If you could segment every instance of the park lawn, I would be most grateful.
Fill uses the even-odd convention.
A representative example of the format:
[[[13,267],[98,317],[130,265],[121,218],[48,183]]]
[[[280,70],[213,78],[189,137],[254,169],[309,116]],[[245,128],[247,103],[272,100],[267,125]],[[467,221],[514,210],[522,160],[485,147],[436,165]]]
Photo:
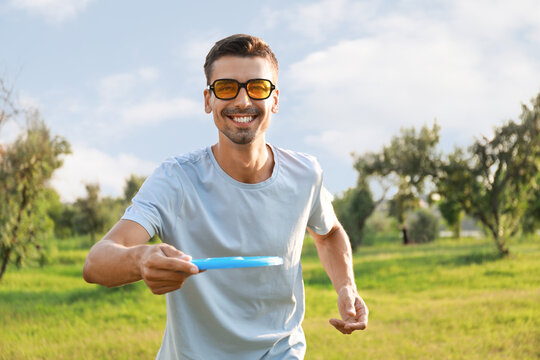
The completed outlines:
[[[304,327],[308,344],[308,359],[540,359],[540,239],[536,237],[511,245],[512,256],[501,260],[494,255],[494,247],[489,240],[466,239],[462,240],[439,240],[431,244],[404,247],[397,243],[360,248],[354,259],[357,284],[371,311],[369,329],[346,336],[333,329],[327,319],[337,316],[336,295],[319,262],[312,241],[307,237],[302,259],[306,289],[306,315]],[[112,289],[87,284],[82,280],[81,271],[87,249],[74,246],[72,242],[59,243],[56,263],[43,267],[9,268],[0,285],[0,359],[154,359],[160,344],[166,320],[164,297],[154,295],[140,283]]]
[[[370,310],[370,323],[367,331],[344,336],[336,332],[327,322],[328,318],[338,316],[335,304],[335,295],[318,264],[315,251],[306,249],[303,261],[307,296],[306,305],[307,312],[304,324],[308,343],[307,359],[534,359],[540,359],[540,239],[537,237],[526,242],[512,245],[513,256],[501,260],[494,254],[494,245],[488,240],[439,240],[432,244],[404,247],[400,245],[361,248],[354,258],[357,285]]]

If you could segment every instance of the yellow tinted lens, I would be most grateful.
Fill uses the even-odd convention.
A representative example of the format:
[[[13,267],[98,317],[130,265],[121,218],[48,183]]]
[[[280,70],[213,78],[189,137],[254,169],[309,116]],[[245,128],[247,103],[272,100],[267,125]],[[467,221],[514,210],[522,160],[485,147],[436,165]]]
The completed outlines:
[[[228,80],[219,80],[214,83],[214,92],[217,97],[220,98],[228,99],[236,97],[236,96],[238,92],[238,83],[234,81]]]
[[[259,99],[264,99],[269,97],[271,90],[271,85],[270,81],[266,80],[250,80],[247,85],[247,89],[248,93],[252,98]]]

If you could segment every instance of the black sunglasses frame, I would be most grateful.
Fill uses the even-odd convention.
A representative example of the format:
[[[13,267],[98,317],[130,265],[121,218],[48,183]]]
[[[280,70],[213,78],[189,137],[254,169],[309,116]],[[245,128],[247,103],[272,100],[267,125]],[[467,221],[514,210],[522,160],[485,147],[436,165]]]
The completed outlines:
[[[221,100],[231,100],[237,97],[239,93],[241,88],[244,88],[249,98],[253,100],[265,100],[269,98],[276,87],[270,80],[266,79],[259,78],[251,79],[244,83],[239,82],[235,79],[224,78],[222,79],[218,79],[214,81],[211,85],[208,85],[208,89],[212,91],[216,97]],[[261,80],[268,81],[270,84],[270,91],[268,96],[264,98],[256,98],[251,96],[247,88],[247,84],[252,81],[256,81]],[[238,85],[238,89],[234,97],[226,98],[219,97],[215,92],[215,88],[214,87],[216,82],[220,81],[224,81],[224,80],[236,82]]]

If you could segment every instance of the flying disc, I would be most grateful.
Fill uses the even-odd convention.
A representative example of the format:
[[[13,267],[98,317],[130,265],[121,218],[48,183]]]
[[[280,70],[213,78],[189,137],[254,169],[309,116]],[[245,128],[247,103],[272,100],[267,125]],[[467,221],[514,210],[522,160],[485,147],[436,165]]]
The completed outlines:
[[[252,257],[221,257],[211,258],[193,259],[192,263],[196,265],[200,270],[215,269],[247,268],[250,267],[261,267],[282,265],[284,260],[280,257],[272,256],[254,256]]]

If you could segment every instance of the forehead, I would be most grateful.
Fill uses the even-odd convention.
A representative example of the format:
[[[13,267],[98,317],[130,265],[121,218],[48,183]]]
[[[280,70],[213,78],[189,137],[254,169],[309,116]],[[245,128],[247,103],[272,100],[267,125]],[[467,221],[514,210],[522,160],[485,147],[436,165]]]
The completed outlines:
[[[256,78],[263,78],[272,80],[273,82],[277,82],[277,76],[271,62],[265,58],[261,57],[248,57],[224,56],[213,62],[210,83],[217,79],[228,78],[235,79],[242,82]]]

